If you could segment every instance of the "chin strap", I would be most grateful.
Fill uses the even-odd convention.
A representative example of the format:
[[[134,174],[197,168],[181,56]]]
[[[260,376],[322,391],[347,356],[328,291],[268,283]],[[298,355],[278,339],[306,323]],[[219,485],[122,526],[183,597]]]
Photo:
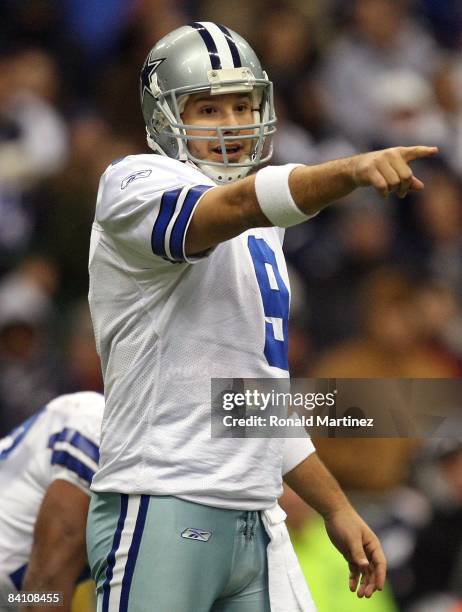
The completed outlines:
[[[251,167],[231,167],[210,165],[206,163],[202,163],[196,162],[195,165],[207,176],[219,184],[227,184],[245,177],[251,169]]]

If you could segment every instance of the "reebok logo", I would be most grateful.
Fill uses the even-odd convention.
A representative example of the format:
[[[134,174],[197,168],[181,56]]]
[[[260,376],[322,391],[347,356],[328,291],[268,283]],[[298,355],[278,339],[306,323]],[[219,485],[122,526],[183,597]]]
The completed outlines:
[[[211,532],[198,529],[194,528],[186,528],[181,534],[182,538],[206,542],[209,540],[212,534]]]
[[[152,172],[152,170],[148,169],[150,170],[145,170],[139,171],[128,176],[124,179],[123,180],[121,184],[121,190],[123,190],[130,184],[137,179],[146,178],[150,176]]]

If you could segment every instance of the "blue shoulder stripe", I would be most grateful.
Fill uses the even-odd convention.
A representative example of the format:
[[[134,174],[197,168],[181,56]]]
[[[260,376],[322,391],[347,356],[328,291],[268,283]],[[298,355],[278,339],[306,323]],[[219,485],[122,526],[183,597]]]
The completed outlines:
[[[128,495],[124,494],[120,494],[121,502],[119,518],[113,540],[112,548],[107,558],[106,577],[103,586],[103,595],[102,612],[108,612],[109,610],[110,584],[112,579],[116,553],[120,545],[122,530],[123,532],[128,506]]]
[[[0,460],[6,459],[10,454],[19,444],[27,434],[37,419],[44,411],[44,408],[38,412],[34,414],[25,421],[6,436],[11,440],[11,444],[0,452]]]
[[[165,236],[168,225],[174,213],[179,196],[183,188],[179,188],[174,190],[164,192],[162,196],[161,203],[158,216],[154,224],[151,237],[151,244],[153,253],[166,258],[165,241]]]
[[[188,193],[182,206],[182,209],[174,223],[170,237],[170,249],[173,260],[181,261],[185,261],[184,244],[185,232],[187,227],[193,210],[198,200],[208,189],[212,188],[212,186],[200,185],[191,188]]]
[[[119,612],[128,612],[128,606],[130,590],[136,563],[142,538],[144,528],[150,499],[148,495],[141,495],[141,499],[136,520],[132,541],[129,549],[123,578],[120,599],[120,603]]]
[[[63,450],[56,450],[52,452],[51,461],[51,465],[60,465],[75,473],[76,474],[90,485],[94,475],[94,471],[68,452]]]
[[[99,463],[99,449],[97,445],[89,439],[74,429],[64,428],[63,430],[50,436],[48,444],[48,448],[53,448],[57,442],[66,442],[78,449],[86,455],[96,463]]]
[[[21,590],[24,578],[27,568],[27,564],[24,564],[13,572],[9,574],[9,577],[18,591]]]

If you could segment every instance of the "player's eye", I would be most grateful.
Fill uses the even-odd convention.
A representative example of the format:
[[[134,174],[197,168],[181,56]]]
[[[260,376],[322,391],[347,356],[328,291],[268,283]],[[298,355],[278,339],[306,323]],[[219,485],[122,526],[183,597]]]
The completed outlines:
[[[249,109],[249,104],[245,103],[242,103],[237,105],[236,110],[237,112],[242,113],[247,112]]]
[[[205,106],[200,108],[200,114],[207,115],[212,115],[216,113],[217,111],[217,109],[215,107],[211,106]]]

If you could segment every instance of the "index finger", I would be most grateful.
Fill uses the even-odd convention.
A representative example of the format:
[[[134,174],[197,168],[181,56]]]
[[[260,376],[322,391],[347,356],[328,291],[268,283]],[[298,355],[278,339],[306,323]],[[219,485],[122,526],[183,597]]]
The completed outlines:
[[[412,146],[410,147],[400,147],[400,151],[404,160],[407,162],[424,157],[428,157],[436,155],[439,151],[438,147],[418,146]]]

